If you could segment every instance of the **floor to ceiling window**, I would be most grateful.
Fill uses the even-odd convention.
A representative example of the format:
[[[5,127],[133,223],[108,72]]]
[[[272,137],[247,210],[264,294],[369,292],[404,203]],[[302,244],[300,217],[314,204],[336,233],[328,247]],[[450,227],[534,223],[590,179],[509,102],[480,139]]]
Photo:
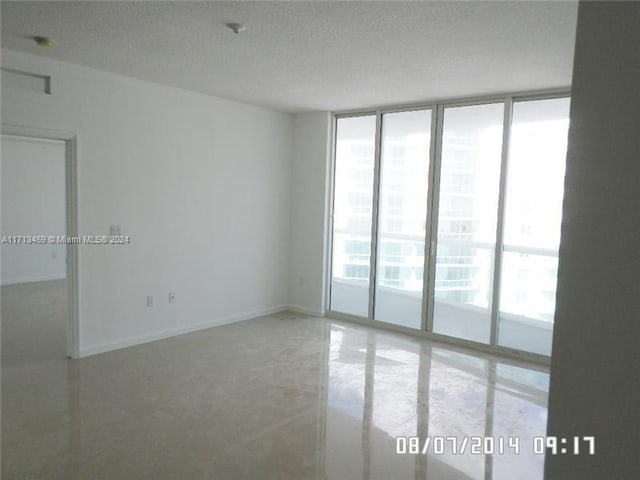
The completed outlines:
[[[434,294],[433,332],[485,343],[490,342],[494,252],[495,252],[504,108],[503,103],[444,108],[437,225],[437,241]]]
[[[375,114],[374,115],[337,119],[335,158],[333,239],[331,290],[331,307],[337,311],[365,317],[369,315],[369,295],[372,218],[373,207],[376,119]]]
[[[502,262],[498,343],[505,346],[550,355],[554,313],[559,246],[569,119],[569,98],[514,102],[507,173],[504,233],[504,248]]]
[[[400,110],[377,110],[367,114],[341,115],[336,118],[331,262],[330,311],[496,346],[550,356],[551,348],[569,111],[569,99],[565,96],[506,97],[482,102],[462,102]]]
[[[382,114],[382,144],[380,169],[378,210],[374,315],[375,319],[413,328],[422,328],[422,317],[427,203],[428,197],[431,132],[431,109]]]

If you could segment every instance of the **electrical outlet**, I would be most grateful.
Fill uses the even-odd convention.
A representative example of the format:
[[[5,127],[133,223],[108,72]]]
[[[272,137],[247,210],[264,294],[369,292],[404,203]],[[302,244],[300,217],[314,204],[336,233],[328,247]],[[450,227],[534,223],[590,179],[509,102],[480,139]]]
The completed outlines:
[[[147,307],[152,307],[153,305],[153,296],[147,296]]]
[[[171,303],[175,303],[176,299],[175,292],[169,292],[168,297],[168,302]]]

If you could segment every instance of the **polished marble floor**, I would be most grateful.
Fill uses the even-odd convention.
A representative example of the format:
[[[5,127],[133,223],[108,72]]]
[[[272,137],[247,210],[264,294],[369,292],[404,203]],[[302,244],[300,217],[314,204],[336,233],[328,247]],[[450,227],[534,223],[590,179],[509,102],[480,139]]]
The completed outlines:
[[[261,479],[287,480],[515,479],[542,480],[544,456],[534,454],[533,438],[545,434],[549,374],[545,370],[420,339],[343,322],[285,313],[220,327],[73,361],[64,358],[64,282],[2,287],[2,479]],[[471,445],[486,437],[494,438],[495,455],[470,454]],[[405,438],[417,436],[420,451],[430,437],[427,453],[412,453],[398,454]],[[465,452],[452,453],[453,440],[436,440],[455,436],[460,450],[465,437],[469,439]],[[502,438],[506,442],[502,453],[497,452]],[[519,441],[519,454],[513,451]]]

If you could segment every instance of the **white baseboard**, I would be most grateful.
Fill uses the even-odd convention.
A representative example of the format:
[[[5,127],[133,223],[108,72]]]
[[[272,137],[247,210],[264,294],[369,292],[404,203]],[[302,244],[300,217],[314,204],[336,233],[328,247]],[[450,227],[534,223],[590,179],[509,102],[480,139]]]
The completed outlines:
[[[25,277],[3,279],[0,283],[1,286],[10,285],[28,283],[33,283],[38,282],[66,279],[66,274],[52,274],[48,275]]]
[[[294,304],[286,306],[286,309],[293,312],[311,316],[318,317],[324,317],[324,312],[303,306]]]
[[[85,347],[80,348],[79,356],[80,358],[107,352],[127,347],[143,344],[176,336],[227,324],[248,320],[267,315],[278,313],[290,309],[285,305],[262,309],[221,317],[206,321],[165,330],[135,337],[131,337],[102,344]]]

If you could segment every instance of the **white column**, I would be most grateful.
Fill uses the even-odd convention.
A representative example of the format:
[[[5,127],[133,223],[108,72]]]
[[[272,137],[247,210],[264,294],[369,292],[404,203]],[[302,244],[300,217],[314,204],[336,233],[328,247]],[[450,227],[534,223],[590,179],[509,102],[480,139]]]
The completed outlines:
[[[553,480],[582,479],[640,479],[640,310],[640,3],[580,2],[572,92],[571,118],[559,267],[556,318],[552,355],[548,434],[564,437],[595,435],[596,454],[592,456],[566,454],[546,457],[546,478]]]

